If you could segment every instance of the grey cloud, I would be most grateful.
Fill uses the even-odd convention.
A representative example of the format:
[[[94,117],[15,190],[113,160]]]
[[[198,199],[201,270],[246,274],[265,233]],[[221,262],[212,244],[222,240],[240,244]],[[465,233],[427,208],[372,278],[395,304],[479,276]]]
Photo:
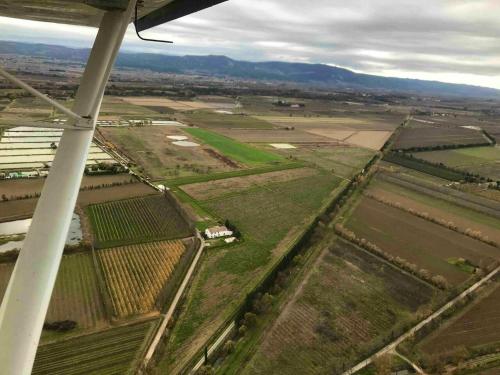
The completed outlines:
[[[463,82],[480,84],[484,82],[500,88],[500,27],[498,20],[500,12],[500,3],[490,0],[351,0],[347,2],[343,0],[231,0],[218,6],[145,32],[143,34],[175,40],[176,44],[167,48],[153,44],[139,42],[130,31],[124,45],[124,49],[181,54],[224,54],[234,58],[258,61],[269,60],[286,60],[327,63],[376,74],[397,71],[399,75],[414,77],[434,75],[437,80],[441,74],[453,74]],[[89,41],[82,32],[72,38],[80,44]],[[54,37],[49,28],[44,28],[38,35]],[[31,29],[25,32],[32,39],[34,35]],[[2,25],[0,21],[0,33],[4,34]]]

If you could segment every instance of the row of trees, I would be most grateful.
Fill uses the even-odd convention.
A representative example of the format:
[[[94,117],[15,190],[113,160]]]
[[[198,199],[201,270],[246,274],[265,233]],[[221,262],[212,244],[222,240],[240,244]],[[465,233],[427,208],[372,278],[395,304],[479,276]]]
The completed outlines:
[[[335,233],[347,240],[376,255],[381,257],[407,271],[436,286],[441,289],[447,289],[449,286],[447,281],[442,275],[436,275],[432,276],[430,272],[425,269],[421,269],[416,265],[398,256],[394,257],[393,255],[386,252],[376,245],[363,238],[356,237],[356,234],[339,223],[335,224]]]
[[[452,222],[444,219],[437,218],[432,216],[426,212],[421,212],[417,211],[412,208],[403,206],[398,202],[394,202],[373,194],[366,191],[365,195],[377,201],[392,207],[399,209],[416,216],[436,224],[446,227],[446,228],[468,236],[472,238],[480,241],[492,246],[500,248],[500,244],[491,239],[480,231],[469,228],[464,229],[459,227]]]

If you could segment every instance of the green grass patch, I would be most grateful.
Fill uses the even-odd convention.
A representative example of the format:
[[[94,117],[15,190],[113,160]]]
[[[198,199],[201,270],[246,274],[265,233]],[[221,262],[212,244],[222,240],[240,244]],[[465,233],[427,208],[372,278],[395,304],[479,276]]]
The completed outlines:
[[[474,274],[475,272],[476,267],[472,265],[469,261],[463,258],[450,258],[446,261],[451,264],[457,267],[461,270],[467,273]]]
[[[285,162],[284,158],[276,154],[261,150],[243,143],[238,142],[214,132],[199,128],[189,128],[183,130],[207,144],[213,147],[229,158],[245,164],[252,165],[267,163]]]
[[[184,115],[190,123],[201,127],[212,128],[236,128],[269,129],[273,127],[273,125],[266,121],[249,116],[237,114],[233,115],[227,114],[222,114],[206,111],[195,111],[197,112],[185,113]]]

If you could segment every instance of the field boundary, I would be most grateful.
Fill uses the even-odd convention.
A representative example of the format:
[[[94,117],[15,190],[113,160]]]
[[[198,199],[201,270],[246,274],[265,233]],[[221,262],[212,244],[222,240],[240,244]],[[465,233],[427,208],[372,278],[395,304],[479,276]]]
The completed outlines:
[[[446,303],[439,309],[410,329],[391,343],[378,351],[374,354],[343,373],[342,375],[351,375],[359,371],[373,362],[377,358],[392,351],[405,340],[413,335],[429,323],[440,316],[446,311],[473,292],[496,275],[500,269],[500,265],[498,267],[454,298]]]

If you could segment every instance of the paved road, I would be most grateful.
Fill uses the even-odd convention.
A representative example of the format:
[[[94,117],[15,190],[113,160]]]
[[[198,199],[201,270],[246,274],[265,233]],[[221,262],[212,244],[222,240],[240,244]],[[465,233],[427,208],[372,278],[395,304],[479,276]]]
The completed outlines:
[[[412,336],[426,325],[438,317],[450,308],[488,281],[500,271],[500,266],[494,270],[450,301],[443,306],[438,310],[422,321],[388,345],[370,357],[343,373],[343,375],[349,375],[353,374],[367,366],[373,362],[375,358],[390,352],[394,351],[399,344],[408,338]]]

